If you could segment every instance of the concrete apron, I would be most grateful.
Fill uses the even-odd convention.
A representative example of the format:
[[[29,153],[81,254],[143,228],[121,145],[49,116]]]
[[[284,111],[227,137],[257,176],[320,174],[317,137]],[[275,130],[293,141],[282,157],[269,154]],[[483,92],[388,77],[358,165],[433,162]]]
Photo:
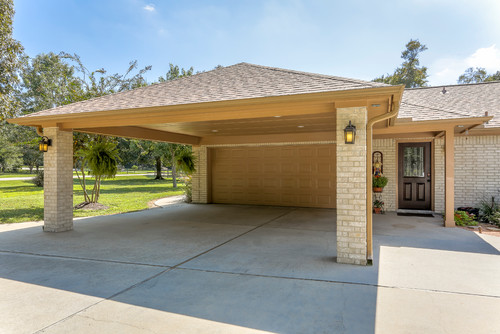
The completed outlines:
[[[336,263],[335,210],[281,208],[271,207],[177,204],[169,207],[127,214],[76,220],[74,231],[57,234],[42,233],[39,223],[0,225],[0,333],[31,333],[42,330],[47,333],[143,332],[218,333],[245,333],[264,332],[297,333],[339,332],[352,333],[433,333],[446,331],[456,333],[491,333],[500,328],[497,314],[500,309],[500,252],[474,233],[458,229],[443,229],[438,219],[402,217],[389,214],[374,217],[374,266],[364,267]]]

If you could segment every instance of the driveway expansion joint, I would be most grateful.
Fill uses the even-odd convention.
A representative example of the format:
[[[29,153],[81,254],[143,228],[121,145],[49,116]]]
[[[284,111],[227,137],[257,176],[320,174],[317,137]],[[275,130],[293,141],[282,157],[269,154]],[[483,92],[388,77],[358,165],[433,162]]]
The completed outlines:
[[[30,256],[41,257],[56,258],[72,260],[97,262],[121,264],[143,266],[155,267],[166,268],[171,268],[172,266],[163,265],[157,264],[152,264],[132,262],[113,260],[99,259],[79,257],[50,254],[39,253],[18,251],[0,250],[0,254],[9,254]]]
[[[462,295],[484,297],[500,299],[500,296],[454,291],[433,289],[413,288],[398,286],[385,285],[368,283],[358,282],[341,281],[333,280],[312,278],[296,277],[272,275],[260,274],[221,271],[213,270],[191,268],[175,267],[170,268],[172,269],[190,271],[196,271],[200,272],[224,274],[239,276],[245,276],[267,278],[284,279],[298,281],[320,282],[324,283],[339,284],[353,285],[360,286],[365,286],[377,288],[397,289],[404,290],[410,290],[426,292],[440,293]]]

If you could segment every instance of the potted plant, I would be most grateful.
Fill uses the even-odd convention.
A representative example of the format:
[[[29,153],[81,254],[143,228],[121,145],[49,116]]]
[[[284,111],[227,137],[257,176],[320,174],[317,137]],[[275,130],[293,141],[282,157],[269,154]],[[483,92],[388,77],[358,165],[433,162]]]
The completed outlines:
[[[384,187],[387,185],[388,181],[387,177],[384,176],[380,174],[379,175],[373,176],[372,182],[373,192],[377,193],[381,193],[382,192]]]
[[[375,200],[373,203],[373,210],[375,214],[381,214],[384,210],[384,202],[380,200]]]

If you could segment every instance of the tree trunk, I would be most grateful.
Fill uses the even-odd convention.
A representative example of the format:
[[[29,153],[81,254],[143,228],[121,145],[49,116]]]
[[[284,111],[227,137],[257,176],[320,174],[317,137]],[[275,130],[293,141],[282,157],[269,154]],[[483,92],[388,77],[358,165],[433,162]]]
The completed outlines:
[[[33,172],[33,165],[29,165],[29,173],[32,174]]]
[[[162,164],[161,159],[161,157],[156,157],[156,175],[155,179],[159,180],[163,179],[161,171]]]
[[[175,156],[172,160],[172,166],[171,168],[172,172],[173,188],[177,188],[176,170],[176,165]]]

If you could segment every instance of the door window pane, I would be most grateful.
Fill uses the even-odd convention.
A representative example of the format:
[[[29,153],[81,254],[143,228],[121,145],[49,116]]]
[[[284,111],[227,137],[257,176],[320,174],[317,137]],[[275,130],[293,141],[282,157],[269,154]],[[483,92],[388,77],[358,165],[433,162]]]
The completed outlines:
[[[424,166],[424,147],[404,147],[403,167],[404,173],[404,177],[425,177]]]

